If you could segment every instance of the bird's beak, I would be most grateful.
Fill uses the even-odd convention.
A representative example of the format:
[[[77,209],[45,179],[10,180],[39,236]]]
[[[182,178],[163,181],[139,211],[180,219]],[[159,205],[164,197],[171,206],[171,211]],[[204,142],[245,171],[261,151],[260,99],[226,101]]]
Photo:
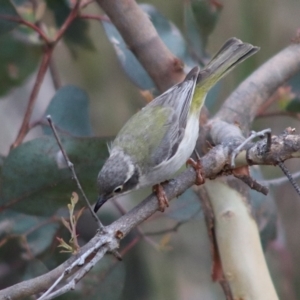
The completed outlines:
[[[105,195],[99,195],[99,196],[96,203],[94,209],[95,214],[100,208],[100,207],[110,198]]]

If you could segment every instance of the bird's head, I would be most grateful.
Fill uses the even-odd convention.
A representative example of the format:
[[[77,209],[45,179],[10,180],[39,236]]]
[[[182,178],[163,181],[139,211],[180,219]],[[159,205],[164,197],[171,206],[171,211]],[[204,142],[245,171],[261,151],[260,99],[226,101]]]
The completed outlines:
[[[129,191],[133,189],[138,185],[139,179],[139,171],[128,155],[126,155],[123,151],[119,150],[114,150],[111,154],[105,163],[98,175],[97,182],[98,189],[99,195],[97,202],[94,208],[94,211],[97,212],[100,207],[108,200],[114,196]]]

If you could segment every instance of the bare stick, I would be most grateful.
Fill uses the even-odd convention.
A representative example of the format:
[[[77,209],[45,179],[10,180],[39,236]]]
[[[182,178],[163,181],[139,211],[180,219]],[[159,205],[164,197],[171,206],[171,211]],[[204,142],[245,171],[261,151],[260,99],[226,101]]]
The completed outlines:
[[[81,193],[91,213],[95,220],[98,224],[100,230],[104,232],[104,227],[90,204],[88,199],[78,179],[73,163],[70,161],[68,156],[62,145],[61,141],[56,130],[51,117],[49,114],[47,117],[46,117],[49,123],[55,137],[58,145],[61,151],[68,166],[71,171],[73,179],[76,181],[77,186]]]
[[[273,179],[272,179],[261,181],[261,184],[272,186],[277,186],[285,183],[289,181],[289,180],[290,179],[285,176],[282,177]],[[292,174],[291,174],[292,176],[295,180],[299,178],[300,178],[300,171]]]
[[[267,135],[267,146],[266,153],[269,152],[271,144],[271,129],[266,129],[258,132],[252,131],[250,136],[243,141],[238,147],[234,149],[231,155],[231,167],[234,168],[235,166],[235,159],[236,157],[246,144],[252,140],[257,137],[261,137],[261,138]]]
[[[279,162],[278,165],[286,176],[287,176],[288,179],[296,191],[299,196],[300,196],[300,188],[299,186],[294,179],[292,175],[286,167],[283,162]]]
[[[15,141],[11,146],[11,150],[15,148],[20,145],[28,132],[29,128],[29,124],[33,109],[36,102],[37,98],[39,92],[45,75],[48,67],[53,50],[53,48],[47,48],[45,53],[44,53],[40,67],[38,71],[38,72],[34,86],[32,90],[26,110],[23,120],[22,124],[17,137]]]
[[[18,23],[22,25],[26,26],[32,29],[38,33],[41,39],[43,39],[46,44],[49,45],[51,44],[51,41],[47,36],[42,29],[41,29],[36,25],[30,22],[25,20],[20,17],[11,16],[7,15],[0,15],[0,19],[7,20],[13,22]]]

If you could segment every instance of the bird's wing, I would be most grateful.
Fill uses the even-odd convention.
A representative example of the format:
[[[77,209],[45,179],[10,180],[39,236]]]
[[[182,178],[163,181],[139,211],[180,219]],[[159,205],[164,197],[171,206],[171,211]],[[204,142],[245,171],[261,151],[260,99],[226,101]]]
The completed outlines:
[[[199,67],[194,67],[187,75],[184,81],[180,83],[175,85],[149,103],[147,106],[155,106],[170,107],[174,109],[175,113],[178,117],[179,123],[179,128],[185,128],[187,123],[187,119],[194,92],[197,81],[198,75],[200,71]]]
[[[161,95],[156,98],[131,118],[126,123],[117,136],[112,146],[121,148],[126,153],[132,157],[139,165],[141,169],[147,170],[147,168],[152,168],[171,158],[175,153],[183,137],[189,110],[192,99],[197,78],[200,69],[197,67],[190,72],[182,83],[176,85]]]
[[[133,116],[123,127],[113,142],[112,148],[118,147],[132,158],[134,162],[138,164],[141,169],[146,172],[148,168],[152,168],[158,165],[169,157],[173,152],[173,147],[176,147],[181,134],[178,124],[178,118],[172,107],[161,107],[157,106],[151,107],[146,106],[146,107]]]

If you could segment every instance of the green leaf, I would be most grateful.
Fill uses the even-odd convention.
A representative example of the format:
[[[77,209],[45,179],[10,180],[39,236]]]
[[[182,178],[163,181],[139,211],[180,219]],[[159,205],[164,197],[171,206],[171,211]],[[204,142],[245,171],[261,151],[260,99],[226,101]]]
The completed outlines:
[[[11,2],[10,0],[1,0],[0,3],[0,15],[2,16],[13,17],[18,18],[19,16],[14,6]],[[1,35],[10,31],[17,27],[19,24],[16,22],[6,20],[2,18],[0,18],[0,35]]]
[[[183,37],[179,29],[170,21],[165,18],[154,6],[147,4],[140,4],[141,7],[145,13],[147,13],[150,19],[159,35],[162,40],[173,54],[177,57],[181,59],[188,67],[194,67],[197,63],[190,55],[186,42]]]
[[[76,55],[76,47],[81,47],[87,50],[95,51],[94,45],[91,39],[88,34],[89,28],[89,21],[77,18],[76,18],[71,24],[66,31],[63,37],[65,41],[73,55]],[[59,1],[47,0],[47,6],[53,11],[57,27],[60,28],[71,12],[71,9],[68,4],[64,1]]]
[[[26,269],[24,274],[23,281],[31,279],[41,275],[45,274],[50,271],[46,268],[46,267],[40,260],[36,259],[31,259],[33,260],[30,260],[26,267]]]
[[[27,236],[27,240],[29,248],[30,246],[31,253],[35,256],[43,252],[52,244],[54,237],[55,233],[56,233],[59,226],[59,224],[57,223],[50,223],[40,227],[36,230],[28,235]]]
[[[69,201],[72,192],[77,191],[77,187],[75,183],[71,178],[71,174],[66,164],[54,138],[49,136],[30,141],[25,143],[11,151],[4,163],[2,172],[0,205],[11,205],[10,208],[27,214],[45,216],[50,216],[60,208],[66,206]],[[62,141],[64,148],[68,154],[71,161],[74,164],[77,175],[87,195],[91,200],[96,199],[97,194],[96,187],[96,181],[97,175],[107,155],[107,149],[105,140],[101,138],[84,138],[62,137]]]
[[[150,90],[155,88],[154,83],[138,60],[136,58],[133,53],[129,50],[121,35],[112,23],[108,21],[102,21],[105,32],[109,40],[114,47],[118,59],[127,75],[132,81],[135,84],[141,89],[146,90]],[[198,64],[190,55],[186,43],[179,30],[173,23],[169,21],[162,15],[152,5],[146,4],[141,4],[140,6],[149,17],[160,37],[172,53],[179,58],[190,68]]]
[[[7,34],[0,37],[0,96],[5,94],[13,87],[18,86],[32,73],[33,73],[37,66],[41,52],[40,48],[38,47],[25,44],[20,41],[16,40],[11,34]]]
[[[29,247],[30,253],[36,256],[48,248],[52,244],[54,237],[54,235],[59,226],[58,222],[46,222],[50,220],[45,218],[27,215],[20,213],[14,211],[9,209],[7,209],[0,213],[0,228],[2,228],[1,237],[5,238],[6,237],[15,236],[15,238],[23,237],[27,243],[26,247]]]
[[[109,21],[102,21],[102,25],[109,40],[112,44],[116,53],[118,59],[122,67],[126,74],[133,83],[139,88],[143,90],[150,90],[155,87],[154,83],[144,68],[140,63],[135,56],[129,49],[124,41],[122,37],[114,25]]]
[[[187,190],[182,194],[182,195],[172,201],[172,203],[166,213],[170,218],[180,221],[188,221],[192,219],[198,218],[203,215],[202,214],[202,210],[200,200],[198,197],[191,188]]]
[[[209,36],[215,27],[220,15],[222,9],[222,5],[218,1],[202,0],[192,0],[184,2],[184,21],[187,32],[189,42],[193,49],[193,53],[201,60],[206,57],[205,50]]]
[[[300,111],[300,99],[298,98],[296,98],[292,100],[288,102],[288,103],[285,108],[286,111],[295,113],[299,113]]]
[[[55,125],[60,129],[74,136],[83,137],[92,135],[92,129],[90,121],[89,112],[89,97],[85,91],[75,86],[68,85],[61,88],[57,91],[55,95],[52,99],[46,111],[45,116],[51,115],[53,121]],[[43,126],[44,133],[48,135],[52,135],[52,132],[49,126]]]

